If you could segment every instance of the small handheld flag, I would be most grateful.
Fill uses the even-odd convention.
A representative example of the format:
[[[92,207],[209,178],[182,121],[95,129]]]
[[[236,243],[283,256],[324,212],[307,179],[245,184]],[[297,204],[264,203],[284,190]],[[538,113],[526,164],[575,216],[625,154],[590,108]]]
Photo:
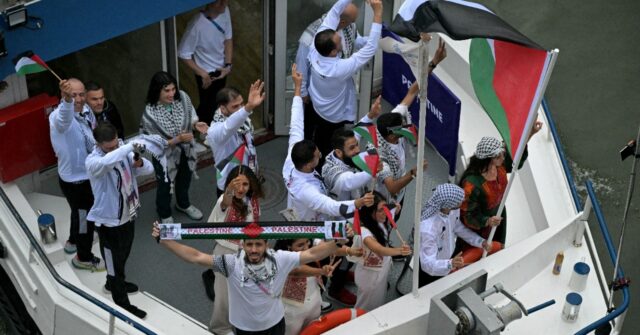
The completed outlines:
[[[398,232],[398,227],[394,219],[393,215],[389,209],[388,206],[385,205],[383,208],[386,216],[393,230],[394,229],[396,230],[397,236],[403,245],[406,244],[399,231]]]
[[[408,125],[406,125],[401,128],[394,130],[393,129],[393,134],[404,137],[414,146],[417,146],[417,140],[418,136],[416,127],[412,124]]]
[[[353,221],[353,226],[354,234],[359,235],[361,235],[361,231],[359,214],[359,210],[356,208],[354,212]]]
[[[379,156],[376,149],[369,149],[368,151],[362,152],[356,156],[355,155],[352,159],[357,168],[369,174],[374,178],[376,177],[379,161]]]
[[[35,54],[31,51],[27,51],[20,54],[13,59],[13,61],[15,68],[17,74],[22,75],[37,73],[47,71],[47,70],[51,73],[60,81],[62,80],[39,56]]]
[[[353,131],[361,136],[362,138],[371,143],[377,148],[378,146],[378,142],[376,124],[360,122],[354,126]]]
[[[246,144],[241,144],[233,153],[219,163],[215,165],[216,171],[216,178],[222,178],[222,171],[230,164],[241,165],[244,160],[245,151],[246,151]]]

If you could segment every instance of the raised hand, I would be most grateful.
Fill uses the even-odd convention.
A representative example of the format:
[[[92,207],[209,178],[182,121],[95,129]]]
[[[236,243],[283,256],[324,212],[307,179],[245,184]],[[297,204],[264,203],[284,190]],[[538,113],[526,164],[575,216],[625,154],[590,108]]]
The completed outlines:
[[[245,110],[248,112],[252,111],[255,107],[259,106],[263,102],[265,98],[265,94],[263,90],[264,88],[264,82],[258,79],[251,85],[248,96],[246,105],[245,106]]]
[[[447,57],[447,53],[445,44],[443,39],[439,37],[438,47],[436,51],[432,60],[432,62],[436,65],[437,65],[443,60]]]
[[[67,102],[71,102],[73,101],[71,84],[68,80],[64,79],[66,80],[61,80],[59,83],[59,90],[60,88],[62,98]]]
[[[381,95],[374,100],[374,101],[371,107],[370,111],[367,116],[369,117],[369,119],[375,120],[381,113]]]
[[[194,127],[202,134],[206,134],[209,128],[209,126],[204,122],[197,122]]]

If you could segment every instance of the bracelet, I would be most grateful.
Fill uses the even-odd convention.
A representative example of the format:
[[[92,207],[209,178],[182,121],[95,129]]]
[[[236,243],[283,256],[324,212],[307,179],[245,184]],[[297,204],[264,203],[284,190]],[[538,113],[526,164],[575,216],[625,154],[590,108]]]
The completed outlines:
[[[435,69],[437,65],[438,64],[436,64],[432,61],[431,60],[428,64],[428,65],[431,69]]]
[[[346,249],[347,256],[351,256],[350,250],[351,248],[347,246]]]
[[[223,67],[227,68],[231,68],[232,67],[232,63],[225,63],[225,66]]]

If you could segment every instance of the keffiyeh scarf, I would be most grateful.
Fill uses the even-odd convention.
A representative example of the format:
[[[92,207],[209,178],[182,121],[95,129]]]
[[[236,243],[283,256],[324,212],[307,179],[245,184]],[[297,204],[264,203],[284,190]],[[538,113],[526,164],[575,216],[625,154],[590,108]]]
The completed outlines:
[[[357,170],[351,167],[335,156],[333,151],[327,155],[325,162],[322,168],[322,175],[324,183],[327,187],[330,192],[333,188],[337,179],[342,173],[347,172],[357,172]]]
[[[400,178],[404,172],[404,168],[401,164],[400,158],[397,155],[390,143],[385,140],[377,129],[376,129],[378,140],[378,146],[377,151],[382,160],[388,164],[392,173],[394,180],[396,180]],[[367,144],[367,149],[371,149],[376,148],[370,143]]]
[[[465,195],[464,190],[460,187],[454,184],[446,183],[437,186],[431,197],[425,204],[422,210],[421,216],[421,220],[425,220],[437,213],[442,209],[452,209],[458,207],[464,199]]]
[[[172,110],[168,111],[165,106],[159,104],[151,105],[147,104],[141,120],[141,130],[143,134],[158,134],[164,139],[169,139],[173,138],[185,130],[189,132],[193,130],[192,119],[195,110],[188,95],[182,91],[180,91],[181,100],[172,102]],[[195,147],[195,141],[185,143],[180,143],[173,147],[168,146],[165,148],[166,164],[165,172],[173,182],[177,173],[177,166],[179,165],[182,152],[187,157],[189,169],[193,172],[194,178],[198,178],[196,170],[197,157]]]
[[[497,156],[504,151],[503,145],[501,141],[493,137],[483,137],[478,144],[475,152],[475,156],[480,159],[492,158]]]
[[[250,280],[254,282],[264,293],[272,297],[275,297],[271,289],[274,280],[278,270],[273,250],[269,249],[265,250],[265,256],[263,262],[257,265],[248,263],[247,260],[245,251],[241,249],[238,256],[243,262],[243,271],[241,277],[241,286],[243,286]]]
[[[85,148],[88,154],[92,152],[96,143],[95,142],[92,131],[95,127],[97,123],[95,116],[92,112],[85,107],[81,113],[74,112],[74,117],[79,124],[80,125],[80,129],[84,139]]]

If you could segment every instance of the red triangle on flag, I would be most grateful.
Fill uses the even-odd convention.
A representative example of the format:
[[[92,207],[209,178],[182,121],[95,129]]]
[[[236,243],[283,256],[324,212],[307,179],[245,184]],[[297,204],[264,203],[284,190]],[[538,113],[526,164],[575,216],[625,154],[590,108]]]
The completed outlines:
[[[397,225],[390,210],[389,210],[388,206],[385,205],[383,208],[386,216],[392,228],[393,228],[397,229]]]

